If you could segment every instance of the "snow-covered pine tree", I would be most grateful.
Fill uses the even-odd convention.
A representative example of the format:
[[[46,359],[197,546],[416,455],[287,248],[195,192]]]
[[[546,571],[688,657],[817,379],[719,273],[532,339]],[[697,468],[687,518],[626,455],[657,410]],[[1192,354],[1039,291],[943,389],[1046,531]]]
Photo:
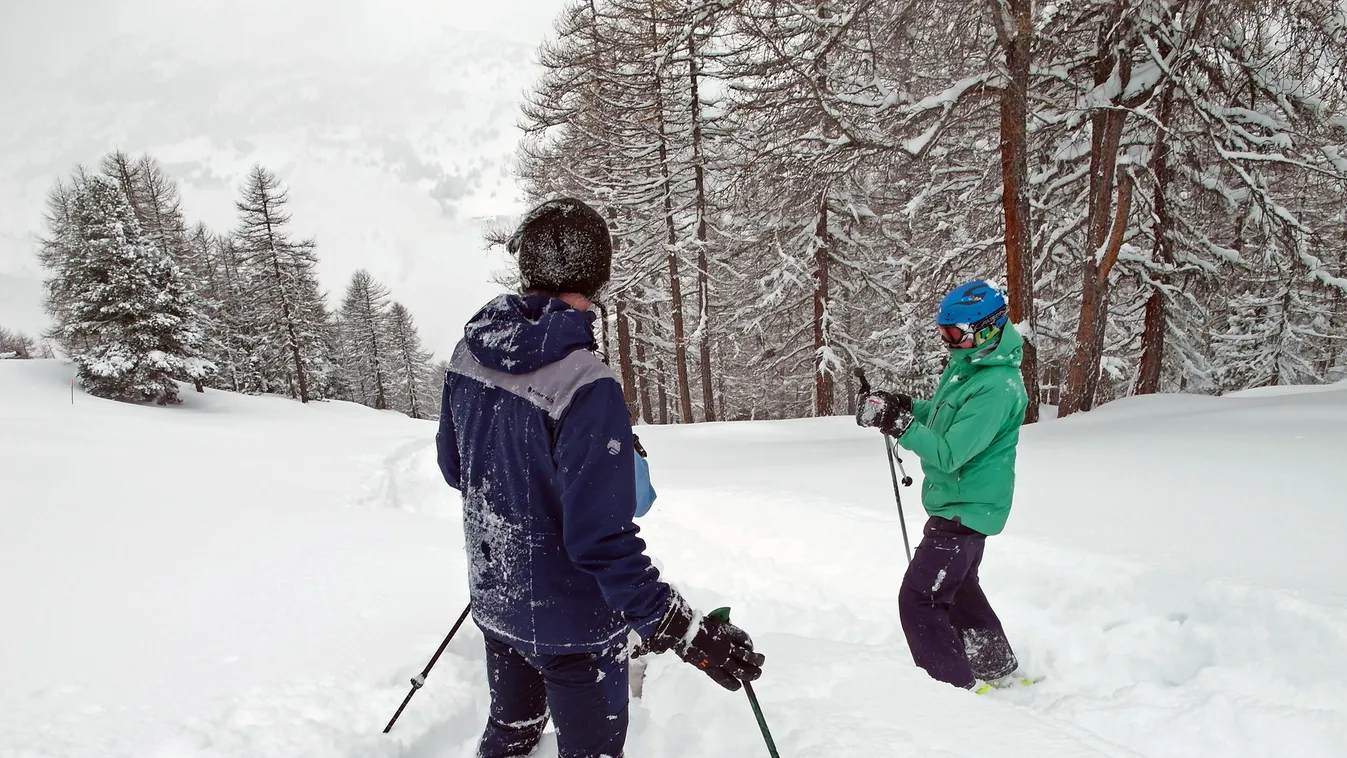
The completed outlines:
[[[118,183],[126,195],[140,225],[144,238],[161,252],[183,265],[186,253],[188,231],[181,205],[181,195],[177,182],[166,174],[158,162],[149,155],[134,157],[120,151],[109,154],[102,160],[103,173]]]
[[[20,331],[10,330],[0,326],[0,359],[30,359],[39,357],[38,345],[32,338]]]
[[[47,210],[44,218],[48,233],[39,240],[38,260],[44,268],[51,271],[58,270],[74,252],[78,242],[77,227],[74,220],[74,200],[88,176],[83,167],[77,166],[68,181],[57,179],[47,194]],[[44,308],[54,323],[63,323],[70,308],[70,291],[58,280],[49,280],[44,287]],[[55,327],[43,334],[45,338],[60,340]]]
[[[337,316],[340,341],[338,360],[344,385],[353,401],[381,410],[391,408],[392,376],[397,359],[392,346],[389,290],[362,269],[353,274]]]
[[[894,148],[883,136],[885,88],[874,42],[885,10],[868,3],[798,3],[745,2],[734,5],[729,14],[734,30],[732,59],[727,63],[726,130],[734,142],[723,149],[733,160],[733,172],[724,179],[738,243],[734,258],[751,283],[740,329],[760,333],[763,339],[755,369],[767,383],[755,392],[772,394],[771,383],[807,381],[813,384],[812,402],[788,415],[836,413],[837,385],[849,381],[846,368],[861,362],[860,336],[875,305],[906,301],[890,284],[891,267],[876,267],[879,220],[874,208],[880,153]],[[796,393],[777,394],[778,403],[794,404]]]
[[[264,348],[266,328],[261,321],[261,312],[256,309],[256,296],[251,269],[244,264],[235,239],[230,235],[216,235],[211,246],[212,258],[219,289],[218,299],[221,306],[218,316],[219,346],[228,359],[230,389],[247,394],[262,394],[270,389],[266,374]]]
[[[201,223],[189,230],[183,267],[193,280],[197,320],[203,334],[206,354],[217,367],[217,374],[211,378],[210,386],[249,394],[259,394],[265,390],[265,383],[259,372],[257,351],[260,341],[258,324],[248,309],[252,300],[251,293],[242,278],[243,272],[232,238],[214,234]]]
[[[61,252],[43,259],[51,274],[47,282],[52,301],[62,305],[51,312],[64,350],[75,362],[80,381],[92,395],[117,399],[139,401],[177,402],[179,392],[173,377],[205,378],[214,366],[199,356],[201,335],[192,328],[191,309],[177,265],[145,240],[125,194],[115,181],[98,175],[84,177],[71,195],[67,228],[53,231],[52,237],[63,239]]]
[[[697,400],[736,417],[803,416],[849,395],[826,381],[852,361],[880,370],[878,379],[919,393],[928,388],[946,355],[929,327],[937,299],[954,283],[1008,273],[1019,321],[1030,321],[1039,365],[1024,366],[1029,389],[1041,375],[1051,403],[1068,384],[1068,405],[1085,408],[1132,391],[1216,391],[1231,298],[1221,282],[1252,276],[1283,296],[1290,325],[1307,339],[1282,338],[1282,376],[1317,382],[1343,370],[1347,214],[1337,200],[1347,186],[1344,26],[1335,0],[1256,0],[1230,5],[1214,0],[1101,0],[1072,4],[989,0],[697,4],[697,0],[599,0],[569,5],[558,37],[543,50],[549,73],[527,108],[521,173],[532,197],[572,193],[600,204],[615,230],[616,352],[634,417],[684,417],[677,356],[681,342],[700,352],[699,328],[677,329],[678,299],[690,313],[711,313],[716,398]],[[704,269],[715,298],[698,286]]]
[[[1328,317],[1331,312],[1320,291],[1309,290],[1278,271],[1273,260],[1273,268],[1262,275],[1253,270],[1241,277],[1242,291],[1230,298],[1224,328],[1211,335],[1215,382],[1222,392],[1266,386],[1324,383],[1327,379],[1323,367],[1333,351],[1334,335],[1328,333]]]
[[[117,150],[104,156],[100,164],[103,174],[114,181],[124,194],[126,199],[142,228],[142,234],[149,221],[146,210],[138,201],[136,194],[138,185],[141,179],[141,166],[135,157],[121,150]]]
[[[252,298],[248,309],[256,318],[261,340],[258,351],[261,372],[270,390],[280,388],[304,402],[323,398],[324,384],[331,369],[328,316],[317,281],[315,245],[312,240],[294,240],[287,229],[292,217],[286,209],[289,199],[276,176],[261,166],[254,166],[236,204],[241,217],[233,240]]]
[[[182,280],[192,311],[193,330],[203,335],[208,351],[215,328],[209,321],[217,307],[207,274],[197,268],[202,241],[190,239],[181,203],[181,195],[177,182],[167,174],[153,157],[145,155],[132,159],[122,153],[115,153],[104,159],[104,172],[120,183],[141,226],[142,236],[162,254],[174,261],[184,274]],[[190,378],[195,384],[198,392],[202,391],[203,377]]]
[[[606,296],[614,308],[615,326],[609,324],[632,418],[642,417],[646,409],[637,386],[665,378],[646,375],[655,362],[637,360],[638,353],[668,348],[679,421],[697,420],[688,347],[696,347],[702,419],[715,418],[714,383],[711,368],[714,328],[709,309],[713,260],[707,124],[711,120],[703,108],[702,88],[715,53],[710,51],[717,8],[700,3],[641,0],[606,0],[570,4],[558,19],[556,33],[539,51],[545,74],[523,103],[525,137],[520,146],[520,178],[533,201],[559,194],[576,195],[596,205],[610,221],[615,245],[614,274]],[[657,321],[643,303],[668,303],[667,321]],[[703,315],[689,336],[686,315],[694,306]]]
[[[393,407],[415,419],[425,419],[437,415],[440,396],[440,386],[435,383],[436,370],[432,365],[433,355],[423,348],[415,323],[409,310],[399,302],[393,302],[388,314],[388,329],[393,358]]]
[[[433,400],[435,417],[438,418],[443,411],[442,403],[443,397],[443,388],[451,367],[450,363],[446,360],[437,360],[432,367],[430,396]]]

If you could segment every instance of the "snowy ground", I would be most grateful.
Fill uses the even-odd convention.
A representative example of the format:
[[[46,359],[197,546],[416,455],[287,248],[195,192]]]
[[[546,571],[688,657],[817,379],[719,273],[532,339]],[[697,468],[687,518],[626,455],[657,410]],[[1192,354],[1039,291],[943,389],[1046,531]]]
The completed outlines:
[[[1347,756],[1347,499],[1335,481],[1347,446],[1347,386],[1314,393],[1260,393],[1228,398],[1163,397],[1119,402],[1091,414],[1026,430],[1017,503],[1007,534],[990,541],[983,580],[1024,663],[1048,679],[1033,688],[978,697],[930,681],[913,668],[898,628],[894,599],[905,559],[880,441],[840,419],[642,430],[661,498],[642,529],[671,579],[705,608],[727,603],[770,659],[758,691],[784,758],[1176,756]],[[0,362],[0,756],[467,758],[486,711],[480,635],[470,628],[455,641],[390,737],[379,731],[466,601],[456,497],[437,478],[432,425],[345,404],[188,393],[184,408],[131,407],[69,394],[69,369],[54,362]],[[766,756],[747,703],[674,660],[652,664],[645,700],[634,707],[629,757]],[[904,492],[913,537],[920,525],[917,488]]]

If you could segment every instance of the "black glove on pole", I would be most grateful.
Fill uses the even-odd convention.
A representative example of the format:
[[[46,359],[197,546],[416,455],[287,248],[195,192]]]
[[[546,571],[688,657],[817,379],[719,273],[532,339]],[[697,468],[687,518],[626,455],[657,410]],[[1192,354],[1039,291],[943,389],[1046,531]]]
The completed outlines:
[[[411,679],[412,688],[409,692],[384,730],[385,734],[389,733],[417,690],[422,687],[431,670],[469,615],[471,607],[470,602],[453,626],[420,675]]]
[[[675,591],[670,598],[668,610],[655,631],[648,640],[643,641],[642,648],[650,653],[674,652],[679,658],[701,670],[727,690],[738,691],[744,683],[760,678],[765,657],[754,650],[751,638],[740,628],[713,614],[698,619],[689,604]]]
[[[886,456],[890,470],[893,489],[897,506],[907,562],[911,563],[912,557],[909,538],[905,522],[905,514],[902,506],[898,475],[895,469],[895,459],[900,467],[902,462],[895,452],[886,433],[882,438],[886,449]],[[863,369],[857,367],[852,370],[858,381],[859,389],[859,402],[863,403],[871,393],[870,385]],[[913,480],[904,472],[902,482],[903,486],[911,486]]]

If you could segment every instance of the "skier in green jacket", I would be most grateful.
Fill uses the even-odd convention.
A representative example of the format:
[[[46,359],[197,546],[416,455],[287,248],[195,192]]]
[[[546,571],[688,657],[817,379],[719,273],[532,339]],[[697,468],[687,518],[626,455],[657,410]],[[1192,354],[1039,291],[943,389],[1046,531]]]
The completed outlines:
[[[930,518],[900,589],[899,606],[902,625],[916,664],[940,681],[979,691],[1007,680],[1019,666],[999,621],[980,586],[978,574],[986,537],[1001,533],[1007,521],[1014,489],[1016,448],[1028,401],[1019,370],[1023,351],[1023,339],[1009,322],[1005,293],[989,282],[977,281],[957,287],[943,300],[937,318],[938,330],[951,355],[932,400],[920,400],[898,393],[875,392],[860,397],[857,423],[878,429],[921,458],[924,477],[921,500]]]

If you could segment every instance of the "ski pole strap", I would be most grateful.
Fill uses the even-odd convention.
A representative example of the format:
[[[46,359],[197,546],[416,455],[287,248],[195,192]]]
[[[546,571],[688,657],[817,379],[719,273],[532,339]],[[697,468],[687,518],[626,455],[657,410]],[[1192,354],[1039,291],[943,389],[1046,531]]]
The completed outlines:
[[[889,442],[886,436],[886,444],[889,449],[889,453],[893,461],[896,462],[898,469],[902,476],[901,484],[905,487],[911,487],[913,483],[913,479],[906,472],[902,458],[897,454],[898,444],[896,439]]]

